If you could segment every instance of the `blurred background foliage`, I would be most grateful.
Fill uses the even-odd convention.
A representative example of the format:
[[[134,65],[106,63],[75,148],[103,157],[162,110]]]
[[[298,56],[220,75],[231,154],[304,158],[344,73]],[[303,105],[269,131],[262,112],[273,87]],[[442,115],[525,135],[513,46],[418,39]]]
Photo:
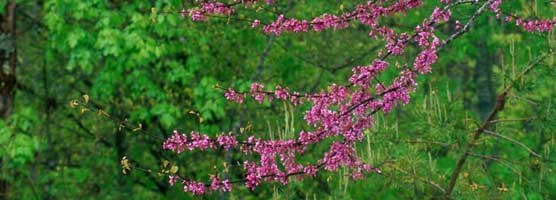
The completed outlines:
[[[536,57],[556,46],[554,33],[527,33],[488,14],[480,17],[470,31],[440,52],[440,61],[434,65],[432,74],[420,78],[418,88],[410,103],[386,116],[376,115],[376,126],[366,132],[366,140],[358,145],[358,153],[364,160],[381,167],[383,174],[370,174],[362,181],[350,181],[344,172],[319,174],[316,178],[288,184],[266,184],[252,191],[240,186],[230,193],[216,193],[202,197],[195,197],[183,192],[180,187],[169,187],[166,176],[134,170],[126,174],[121,172],[120,159],[125,156],[142,168],[159,171],[165,159],[178,166],[181,175],[207,181],[208,175],[222,170],[222,163],[228,162],[230,178],[241,178],[241,167],[236,164],[244,160],[239,154],[220,151],[177,154],[161,151],[162,141],[175,129],[186,133],[192,130],[213,134],[253,127],[246,133],[265,138],[292,137],[306,126],[302,117],[307,105],[295,108],[280,102],[235,104],[226,102],[221,91],[215,85],[245,89],[255,80],[271,88],[277,84],[288,86],[293,90],[312,92],[323,90],[332,83],[345,84],[353,66],[368,64],[385,45],[368,37],[368,28],[355,24],[349,29],[316,33],[288,34],[278,37],[268,36],[250,28],[250,23],[239,19],[261,19],[264,23],[275,19],[279,12],[291,17],[310,18],[326,12],[337,14],[365,1],[283,1],[263,9],[241,9],[231,18],[213,18],[203,24],[182,19],[178,10],[193,6],[194,1],[163,0],[150,1],[94,0],[81,1],[63,0],[22,1],[17,0],[17,83],[14,112],[0,123],[0,144],[2,197],[10,199],[262,199],[384,199],[438,198],[442,194],[434,184],[445,187],[470,135],[494,105],[496,95],[506,84],[514,84],[504,110],[492,130],[519,143],[487,135],[480,138],[463,170],[454,192],[456,199],[556,199],[555,155],[551,152],[556,146],[555,89],[556,73],[554,56],[548,58],[525,77],[512,83],[512,79]],[[503,10],[528,18],[550,18],[556,15],[556,6],[548,0],[505,0]],[[381,21],[399,31],[410,31],[432,12],[438,1],[426,1],[424,8]],[[411,46],[404,56],[389,58],[390,63],[411,64],[417,50]],[[332,141],[314,147],[300,162],[315,161]],[[465,22],[477,6],[470,6],[453,10],[454,18]],[[69,106],[70,101],[81,98],[88,94],[90,110],[79,110]],[[442,39],[454,31],[454,21],[438,28]],[[392,68],[380,78],[386,81],[397,75],[398,69]],[[1,0],[0,5],[5,6],[8,0]],[[140,126],[142,131],[132,131]]]

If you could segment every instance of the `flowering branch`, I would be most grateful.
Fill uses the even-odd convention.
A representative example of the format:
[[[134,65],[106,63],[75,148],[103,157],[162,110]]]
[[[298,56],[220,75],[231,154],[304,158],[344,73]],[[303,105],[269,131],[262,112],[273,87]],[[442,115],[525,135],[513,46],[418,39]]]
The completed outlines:
[[[266,140],[251,136],[241,142],[234,134],[221,134],[212,138],[207,135],[194,132],[188,135],[176,132],[163,143],[163,149],[179,152],[221,148],[227,151],[238,148],[244,155],[255,154],[260,158],[258,162],[247,160],[243,162],[245,174],[243,179],[233,181],[221,179],[217,176],[212,176],[210,184],[196,181],[173,175],[169,177],[170,184],[182,183],[185,191],[198,195],[211,191],[231,191],[231,183],[245,183],[246,187],[253,189],[262,183],[274,181],[287,184],[293,176],[300,178],[315,176],[320,170],[335,171],[342,166],[350,170],[352,178],[357,179],[363,178],[363,172],[381,173],[379,169],[363,162],[355,155],[355,144],[363,140],[365,130],[371,127],[374,121],[372,115],[380,111],[387,114],[400,104],[405,105],[409,103],[411,93],[415,91],[417,84],[415,80],[416,76],[430,73],[433,65],[438,59],[437,51],[468,30],[478,16],[488,9],[498,15],[500,11],[499,6],[502,0],[487,0],[476,10],[467,23],[445,41],[441,41],[434,33],[436,25],[449,21],[451,17],[451,8],[460,5],[479,2],[475,0],[462,0],[456,1],[440,0],[446,5],[442,8],[436,7],[431,15],[415,28],[414,34],[404,33],[398,34],[392,29],[378,24],[380,17],[386,17],[418,7],[424,4],[423,0],[401,0],[388,5],[382,0],[377,0],[358,5],[351,11],[338,16],[325,14],[308,21],[285,17],[281,14],[277,20],[269,24],[263,25],[263,32],[270,34],[272,38],[286,32],[307,32],[311,30],[317,32],[327,29],[341,29],[349,27],[349,23],[356,20],[371,28],[369,36],[386,42],[386,53],[379,53],[378,57],[368,65],[354,67],[347,86],[332,84],[325,90],[315,93],[302,94],[290,91],[288,87],[276,86],[273,91],[266,91],[264,85],[259,83],[252,83],[248,92],[239,92],[231,88],[226,89],[224,96],[231,101],[243,103],[248,95],[261,104],[265,99],[269,101],[274,99],[290,102],[294,105],[309,103],[313,106],[305,112],[304,118],[308,125],[313,126],[313,131],[300,131],[298,138],[279,140]],[[412,68],[403,68],[388,86],[378,80],[378,76],[389,68],[390,64],[385,60],[390,56],[397,56],[402,54],[410,41],[415,42],[420,50],[415,59]],[[231,6],[243,4],[248,5],[257,1],[236,1],[232,4],[225,4],[207,0],[198,8],[191,9],[187,12],[194,21],[205,21],[210,14],[229,16],[235,11]],[[303,165],[296,162],[296,157],[305,153],[308,146],[333,137],[341,139],[341,141],[333,141],[323,157],[312,164]],[[466,152],[460,159],[452,177],[449,187],[445,191],[445,196],[449,197],[461,168],[467,157]],[[481,135],[497,112],[501,110],[500,101],[488,120],[473,135],[474,142]],[[543,21],[540,28],[530,29],[541,32],[548,29]],[[258,27],[261,22],[255,19],[252,24],[253,29]],[[468,153],[471,148],[472,143],[465,148]],[[266,0],[267,5],[274,2]],[[374,80],[377,85],[371,85]]]

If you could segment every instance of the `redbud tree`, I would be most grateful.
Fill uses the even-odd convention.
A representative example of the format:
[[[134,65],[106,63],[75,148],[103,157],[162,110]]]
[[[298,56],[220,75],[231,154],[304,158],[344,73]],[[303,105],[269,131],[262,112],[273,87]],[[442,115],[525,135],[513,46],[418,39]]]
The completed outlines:
[[[215,1],[197,1],[177,12],[185,19],[203,23],[214,18],[224,18],[246,22],[245,26],[259,33],[277,37],[287,34],[301,34],[331,30],[336,34],[342,34],[341,30],[352,28],[354,24],[362,24],[367,30],[369,37],[385,44],[382,50],[365,66],[353,66],[351,76],[345,78],[348,84],[330,83],[327,88],[317,92],[292,91],[287,85],[277,85],[271,88],[265,87],[265,83],[253,82],[248,90],[243,91],[229,87],[218,86],[222,91],[223,97],[231,104],[242,104],[249,100],[259,103],[278,101],[286,102],[294,106],[307,105],[308,109],[304,111],[304,119],[309,128],[299,131],[294,138],[272,139],[265,139],[264,135],[243,135],[225,130],[217,135],[188,130],[176,131],[162,143],[162,149],[181,154],[194,151],[202,151],[208,154],[217,149],[242,154],[241,168],[232,168],[243,175],[238,179],[230,179],[222,173],[212,174],[210,180],[198,180],[178,175],[175,170],[170,170],[168,181],[170,185],[182,187],[185,192],[200,195],[216,191],[228,192],[238,185],[243,185],[252,190],[259,186],[268,182],[277,182],[283,184],[315,176],[322,171],[336,171],[342,168],[348,170],[352,179],[363,179],[368,175],[381,173],[380,167],[362,161],[355,152],[355,145],[364,139],[364,131],[372,127],[374,122],[373,116],[377,113],[387,114],[397,107],[410,104],[411,96],[419,85],[417,78],[434,72],[434,65],[442,54],[442,48],[471,29],[477,17],[481,15],[494,15],[500,24],[511,24],[529,32],[551,32],[556,25],[556,17],[549,19],[525,19],[502,9],[503,0],[440,0],[440,2],[417,0],[403,0],[395,1],[375,0],[362,3],[351,8],[345,8],[343,13],[337,15],[325,13],[310,18],[300,19],[277,13],[273,21],[265,21],[258,19],[256,14],[248,18],[239,17],[242,11],[251,9],[257,11],[276,4],[280,0],[253,0]],[[439,5],[420,23],[407,32],[400,32],[382,22],[386,19],[418,10],[426,4]],[[314,153],[311,147],[326,141],[332,141],[326,151],[311,163],[298,162],[300,156]],[[467,7],[473,10],[461,19],[452,17],[452,11],[461,7]],[[391,63],[388,59],[401,56],[412,57],[412,63]],[[397,76],[390,80],[382,80],[379,76],[387,71],[397,71]],[[444,37],[439,36],[442,31],[437,29],[441,24],[453,27],[452,32],[443,32]],[[419,50],[415,53],[406,51],[410,46]],[[128,169],[127,159],[122,164]]]

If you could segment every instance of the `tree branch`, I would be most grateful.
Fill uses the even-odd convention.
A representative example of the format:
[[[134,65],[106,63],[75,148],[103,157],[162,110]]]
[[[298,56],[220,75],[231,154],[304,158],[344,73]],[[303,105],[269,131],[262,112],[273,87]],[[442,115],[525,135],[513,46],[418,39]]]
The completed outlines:
[[[450,180],[447,190],[444,196],[444,199],[449,199],[453,190],[455,186],[460,173],[467,159],[470,154],[471,150],[475,145],[477,141],[484,132],[488,131],[487,129],[491,122],[499,112],[503,110],[506,99],[506,96],[512,87],[513,84],[508,84],[497,97],[496,102],[491,111],[487,116],[483,123],[474,132],[471,140],[465,147],[464,153],[460,157],[452,174]],[[549,50],[549,52],[544,54],[540,56],[534,61],[529,64],[518,76],[514,78],[513,82],[523,77],[542,61],[549,56],[554,55],[554,51]],[[483,5],[483,7],[488,4],[491,0]]]
[[[516,144],[522,147],[532,155],[539,158],[542,158],[542,156],[535,152],[527,146],[524,144],[518,141],[507,136],[502,135],[492,131],[486,130],[485,129],[485,134],[486,132],[489,136],[490,135],[506,140]]]
[[[446,193],[446,190],[441,186],[437,183],[428,179],[415,175],[417,174],[412,174],[400,168],[394,166],[393,168],[396,170],[401,172],[407,175],[410,175],[415,178],[429,184],[443,193]]]
[[[266,46],[261,55],[259,58],[259,60],[256,68],[256,72],[254,77],[253,80],[257,81],[261,79],[261,77],[264,65],[265,60],[274,42],[275,36],[273,35],[268,37]]]

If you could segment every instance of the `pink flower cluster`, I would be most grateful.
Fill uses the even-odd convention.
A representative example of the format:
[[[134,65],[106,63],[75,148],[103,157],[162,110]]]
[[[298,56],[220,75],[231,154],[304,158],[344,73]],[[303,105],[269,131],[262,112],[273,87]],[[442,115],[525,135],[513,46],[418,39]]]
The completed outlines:
[[[231,88],[228,88],[225,94],[226,99],[232,101],[234,101],[240,104],[244,102],[245,96],[245,94],[242,94],[237,92]]]
[[[289,89],[286,87],[287,88],[283,88],[280,86],[276,86],[275,91],[275,97],[278,99],[287,100],[290,95],[289,93]]]
[[[327,14],[323,14],[323,15],[312,20],[312,26],[314,31],[319,32],[327,29],[332,28],[335,30],[346,28],[349,26],[348,21],[349,18],[346,15],[344,18],[333,15]]]
[[[429,73],[430,73],[432,68],[431,69],[432,64],[436,62],[438,59],[438,57],[435,50],[431,49],[427,49],[427,50],[422,51],[416,58],[414,62],[414,69],[420,73],[422,74]]]
[[[371,78],[375,77],[377,74],[381,72],[386,70],[390,63],[377,59],[375,60],[374,60],[372,64],[367,66],[358,66],[352,69],[353,73],[352,77],[349,80],[351,84],[366,88],[369,86]]]
[[[211,0],[202,2],[200,6],[196,8],[186,9],[181,9],[181,15],[184,19],[187,15],[194,21],[207,21],[209,16],[214,15],[221,15],[228,16],[232,15],[235,10],[233,6],[235,5],[242,4],[248,6],[254,5],[260,1],[258,0],[234,0],[234,3],[230,4],[221,3],[214,0]],[[265,0],[266,5],[274,3],[274,0]],[[258,25],[258,21],[256,25],[254,22],[253,26]]]
[[[217,137],[217,143],[225,149],[228,150],[236,147],[238,143],[235,136],[231,135],[225,135],[223,134]]]
[[[232,14],[235,10],[233,8],[223,3],[217,2],[204,2],[199,8],[195,8],[187,10],[183,9],[181,13],[183,18],[184,17],[185,17],[187,13],[191,18],[194,21],[205,21],[207,20],[209,15],[216,15],[216,14],[228,16]]]
[[[259,0],[234,0],[235,3],[243,3],[247,8],[247,6],[251,6],[261,1]],[[265,2],[267,5],[275,3],[275,0],[265,0]]]
[[[551,32],[556,26],[556,16],[551,19],[541,19],[529,20],[509,15],[504,17],[504,21],[509,22],[510,22],[514,21],[516,26],[520,27],[529,32]],[[495,13],[497,17],[501,17],[503,14],[500,8],[501,2],[502,4],[502,0],[496,0],[492,2],[490,6],[489,6],[491,11]]]
[[[322,161],[327,164],[323,169],[330,171],[335,171],[341,166],[348,166],[354,169],[351,175],[353,179],[361,179],[363,176],[362,172],[367,172],[371,171],[377,173],[382,173],[379,169],[371,167],[369,164],[362,164],[358,159],[354,157],[355,153],[355,150],[353,146],[349,145],[341,144],[343,143],[334,142],[331,146],[329,152],[325,153],[324,157]]]
[[[222,180],[217,176],[212,176],[210,184],[204,184],[206,183],[191,180],[187,180],[180,177],[176,175],[170,175],[168,178],[170,186],[174,186],[178,182],[182,184],[184,192],[190,192],[195,195],[202,195],[208,192],[219,191],[225,192],[229,192],[232,190],[231,183],[228,179]]]
[[[437,7],[433,12],[429,19],[425,20],[425,22],[415,28],[416,33],[414,39],[417,43],[423,50],[416,57],[413,65],[413,69],[421,74],[430,73],[432,68],[431,66],[438,60],[437,51],[438,47],[443,44],[437,36],[433,33],[434,29],[433,25],[438,24],[442,22],[446,22],[450,19],[451,13],[449,9],[441,9]]]
[[[294,105],[298,105],[303,103],[303,99],[307,99],[307,95],[302,95],[298,92],[290,92],[289,87],[284,87],[277,85],[274,91],[264,91],[264,85],[259,83],[252,83],[250,87],[250,96],[254,98],[258,103],[263,103],[265,99],[271,102],[274,98],[278,100],[290,101]],[[225,96],[227,100],[232,101],[239,103],[243,103],[246,96],[246,93],[236,91],[232,88],[227,88],[224,96]]]
[[[379,107],[381,107],[383,112],[387,113],[391,111],[395,106],[398,102],[402,102],[403,106],[409,103],[410,97],[410,93],[415,91],[415,87],[417,84],[414,79],[417,75],[415,73],[407,69],[400,72],[400,76],[397,77],[392,85],[386,88],[381,85],[377,85],[377,91],[381,92],[388,91],[395,91],[393,92],[388,92],[384,94],[382,101],[377,102]]]
[[[551,32],[556,26],[556,17],[555,17],[551,20],[547,19],[539,20],[524,20],[519,18],[515,19],[515,25],[521,27],[525,30],[531,32]],[[511,17],[506,17],[506,21],[510,21],[514,19]]]
[[[409,9],[418,7],[423,4],[423,0],[406,0],[404,1],[399,1],[388,7],[384,7],[376,3],[376,1],[368,1],[367,3],[359,5],[351,12],[344,13],[338,16],[329,14],[326,13],[316,18],[312,19],[310,23],[306,20],[302,20],[291,18],[287,19],[282,15],[279,16],[277,20],[263,27],[263,31],[267,34],[271,34],[279,36],[284,32],[308,32],[311,26],[314,31],[318,32],[332,28],[335,30],[342,29],[349,27],[349,22],[356,20],[373,28],[377,28],[379,18],[382,17],[392,15],[396,13],[402,13]],[[259,20],[254,20],[252,27],[256,27],[259,23]]]
[[[177,153],[180,153],[186,150],[192,151],[197,149],[200,150],[213,149],[217,147],[221,147],[227,150],[236,147],[238,143],[235,136],[230,134],[225,134],[223,133],[215,139],[211,138],[207,135],[201,134],[197,132],[192,131],[189,137],[185,134],[180,134],[176,129],[172,136],[166,140],[163,144],[163,149],[173,151]]]
[[[358,158],[354,157],[354,148],[351,143],[347,142],[343,143],[335,143],[328,152],[326,152],[324,158],[318,161],[319,165],[308,165],[304,166],[296,161],[296,155],[304,152],[306,145],[318,142],[325,135],[322,130],[320,133],[311,133],[315,137],[320,139],[310,141],[304,138],[307,134],[302,135],[298,140],[266,140],[255,138],[253,135],[241,144],[241,151],[247,154],[256,154],[260,156],[260,164],[250,161],[244,161],[244,167],[246,174],[246,178],[245,185],[249,188],[253,189],[263,181],[276,181],[286,185],[289,181],[289,177],[294,176],[298,176],[298,179],[303,178],[298,175],[314,176],[322,168],[330,171],[334,171],[341,167],[347,167],[354,168],[354,177],[361,177],[363,172],[367,171],[380,172],[373,168],[367,164],[362,164]],[[191,139],[188,140],[186,134],[180,134],[176,131],[173,136],[164,142],[163,147],[181,154],[184,148],[191,150],[196,148],[202,150],[215,147],[213,140],[207,136],[196,133],[191,133]],[[208,188],[211,191],[219,190],[226,191],[231,191],[231,186],[228,180],[221,181],[217,176],[212,179],[210,185],[190,180],[186,180],[174,175],[168,177],[170,185],[174,185],[181,181],[184,187],[184,191],[198,195],[206,193]],[[224,134],[217,137],[216,141],[222,147],[226,149],[235,148],[238,144],[234,136]],[[275,159],[279,157],[280,163]],[[279,167],[282,166],[284,170]]]
[[[250,92],[252,96],[253,97],[260,103],[262,103],[263,102],[266,95],[266,94],[264,91],[264,85],[257,83],[252,83],[250,87]],[[270,96],[267,98],[270,100],[273,98]]]
[[[431,19],[434,22],[438,24],[439,23],[443,22],[447,22],[449,19],[451,15],[451,11],[449,9],[447,10],[441,9],[437,7],[438,8],[435,8],[432,14]]]
[[[494,0],[490,5],[490,7],[489,5],[491,11],[497,13],[501,12],[500,11],[500,8],[499,8],[502,1],[500,0]]]
[[[277,36],[279,36],[284,32],[307,32],[309,29],[309,24],[306,20],[288,19],[285,18],[284,15],[280,15],[277,20],[268,25],[263,26],[263,31],[268,34],[273,34]]]
[[[395,39],[394,37],[390,37],[393,39],[388,39],[387,46],[386,44],[386,49],[393,55],[399,55],[403,54],[406,42],[409,38],[409,35],[405,33],[402,33],[400,37],[400,38]]]

